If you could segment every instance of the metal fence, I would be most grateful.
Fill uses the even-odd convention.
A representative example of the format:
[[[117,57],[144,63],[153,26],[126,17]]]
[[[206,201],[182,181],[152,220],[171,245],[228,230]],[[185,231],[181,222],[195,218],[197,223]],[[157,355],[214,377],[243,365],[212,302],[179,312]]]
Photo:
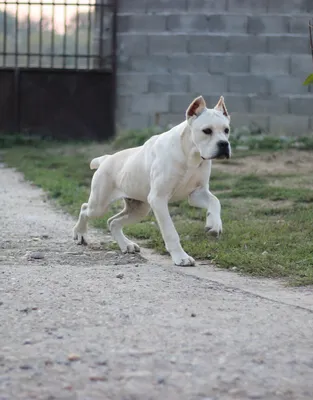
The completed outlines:
[[[114,2],[109,2],[105,0],[62,1],[16,0],[0,0],[0,67],[36,67],[88,69],[101,68],[112,68],[115,45],[114,40]]]
[[[117,0],[13,0],[0,0],[0,80],[1,84],[0,103],[0,131],[15,131],[31,133],[42,133],[59,137],[85,137],[100,138],[112,136],[114,132],[115,85],[116,73],[116,24]]]

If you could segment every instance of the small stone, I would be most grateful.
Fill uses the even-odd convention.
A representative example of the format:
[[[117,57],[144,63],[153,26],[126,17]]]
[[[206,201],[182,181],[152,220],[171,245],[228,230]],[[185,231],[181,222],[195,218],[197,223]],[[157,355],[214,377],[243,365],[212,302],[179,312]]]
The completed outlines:
[[[74,353],[70,353],[68,356],[68,360],[71,361],[76,361],[80,360],[80,356],[79,355]]]
[[[28,314],[32,309],[30,307],[26,307],[28,308],[21,309],[18,311]]]
[[[33,344],[32,340],[28,339],[26,339],[23,343],[24,345],[28,345]]]
[[[116,278],[121,279],[125,278],[124,277],[124,274],[122,273],[118,273],[116,276]]]
[[[50,360],[46,360],[45,362],[45,366],[49,366],[53,365],[53,362]]]
[[[105,376],[90,376],[89,379],[91,381],[95,381],[93,382],[100,381],[107,381],[107,377]]]
[[[112,256],[116,255],[117,254],[113,251],[109,251],[105,253],[107,254],[105,255]]]
[[[191,317],[196,317],[196,314],[195,313],[191,313]]]
[[[237,269],[237,267],[232,267],[231,270],[236,271]]]
[[[48,239],[49,237],[49,235],[45,234],[40,237],[43,239]]]
[[[157,383],[160,384],[164,384],[165,382],[165,378],[158,378]]]
[[[44,254],[40,252],[32,252],[34,253],[30,253],[28,257],[28,259],[44,259]]]
[[[138,267],[139,267],[139,264],[136,264],[133,266]]]
[[[105,360],[99,360],[101,361],[97,361],[96,364],[100,366],[106,366],[107,365],[107,361]]]
[[[269,254],[267,253],[269,252],[266,251],[262,252],[262,254],[263,256]]]
[[[24,370],[28,370],[33,368],[28,364],[24,364],[20,366],[20,369]]]

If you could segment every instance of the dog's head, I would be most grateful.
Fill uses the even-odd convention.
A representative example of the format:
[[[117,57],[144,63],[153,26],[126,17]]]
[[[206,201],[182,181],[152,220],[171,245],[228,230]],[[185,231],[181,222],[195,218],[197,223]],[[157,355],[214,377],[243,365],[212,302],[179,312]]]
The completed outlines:
[[[221,96],[216,106],[212,109],[206,108],[206,104],[204,99],[201,95],[191,103],[186,112],[186,116],[187,122],[191,130],[192,140],[194,144],[199,152],[202,159],[229,158],[231,155],[231,147],[229,141],[229,135],[230,129],[229,125],[230,121],[230,117],[228,113],[224,102],[224,98]]]

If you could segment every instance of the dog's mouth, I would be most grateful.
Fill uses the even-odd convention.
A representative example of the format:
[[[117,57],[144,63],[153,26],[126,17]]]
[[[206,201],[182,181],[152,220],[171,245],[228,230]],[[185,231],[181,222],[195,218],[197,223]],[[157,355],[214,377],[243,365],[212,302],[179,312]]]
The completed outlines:
[[[224,159],[228,159],[230,158],[230,154],[228,153],[229,154],[224,154],[218,155],[217,154],[216,159],[220,160]]]
[[[230,158],[230,154],[228,153],[224,154],[217,154],[212,157],[206,158],[205,158],[201,156],[201,159],[205,161],[210,160],[217,159],[219,160],[228,159]]]

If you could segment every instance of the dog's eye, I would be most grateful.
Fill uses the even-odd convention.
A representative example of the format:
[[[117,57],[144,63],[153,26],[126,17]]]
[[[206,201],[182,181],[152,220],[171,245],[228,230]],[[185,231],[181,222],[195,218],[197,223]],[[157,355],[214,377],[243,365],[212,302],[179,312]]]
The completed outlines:
[[[211,128],[207,128],[203,130],[204,133],[208,135],[211,135],[212,133],[212,129]]]
[[[229,128],[227,128],[224,130],[225,134],[228,134],[229,132]]]

